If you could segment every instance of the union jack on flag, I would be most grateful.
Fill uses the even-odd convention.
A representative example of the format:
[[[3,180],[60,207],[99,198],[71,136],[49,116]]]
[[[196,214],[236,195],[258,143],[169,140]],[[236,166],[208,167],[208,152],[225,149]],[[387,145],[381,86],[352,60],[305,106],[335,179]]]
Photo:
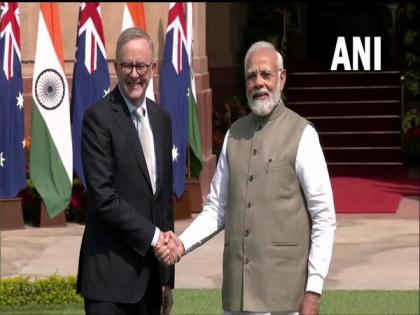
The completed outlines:
[[[169,32],[174,31],[171,35],[172,39],[172,64],[178,76],[182,70],[183,65],[182,64],[183,58],[187,52],[187,33],[185,12],[185,8],[183,3],[171,3],[169,9],[168,18],[167,37]]]
[[[80,7],[76,48],[76,61],[74,66],[73,79],[73,87],[71,100],[72,120],[73,150],[73,161],[74,169],[81,181],[84,187],[86,187],[85,182],[81,158],[81,136],[83,116],[85,111],[106,95],[110,90],[110,81],[106,57],[104,35],[100,12],[100,7],[98,2],[82,2]]]
[[[187,33],[185,14],[185,8],[183,3],[169,3],[168,22],[160,80],[161,105],[170,113],[172,120],[172,126],[173,146],[172,150],[173,172],[173,189],[178,199],[184,191],[184,185],[186,165],[186,151],[188,131],[188,92],[190,84],[190,70],[187,49]]]
[[[19,11],[17,3],[4,2],[0,2],[1,13],[0,18],[0,91],[1,91],[0,104],[0,198],[13,198],[18,194],[20,190],[26,186],[26,177],[24,148],[25,144],[24,137],[24,122],[21,63],[20,46],[20,32]]]

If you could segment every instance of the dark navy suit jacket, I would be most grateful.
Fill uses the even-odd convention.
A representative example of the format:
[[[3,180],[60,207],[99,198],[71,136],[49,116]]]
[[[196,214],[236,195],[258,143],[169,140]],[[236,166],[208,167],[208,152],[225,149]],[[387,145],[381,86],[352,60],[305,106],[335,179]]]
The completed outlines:
[[[136,303],[143,297],[149,278],[161,284],[174,285],[174,269],[160,266],[150,245],[157,225],[163,231],[174,230],[172,195],[172,157],[171,153],[172,141],[170,116],[164,109],[149,99],[146,102],[149,119],[154,138],[157,170],[157,192],[153,194],[145,160],[137,133],[131,115],[117,85],[114,90],[92,107],[85,113],[82,130],[82,159],[88,194],[87,219],[80,252],[77,285],[77,292],[88,298],[103,301],[119,303]]]

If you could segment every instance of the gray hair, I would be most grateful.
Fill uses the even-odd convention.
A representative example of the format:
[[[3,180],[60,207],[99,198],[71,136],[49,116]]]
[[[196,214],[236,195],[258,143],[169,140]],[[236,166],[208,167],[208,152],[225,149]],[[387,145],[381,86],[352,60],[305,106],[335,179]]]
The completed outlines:
[[[126,29],[119,35],[116,46],[116,60],[119,60],[119,54],[121,50],[122,47],[128,42],[132,40],[140,38],[145,40],[148,41],[152,54],[152,61],[154,58],[154,48],[153,43],[150,37],[147,32],[146,32],[140,28],[136,27],[132,27]]]
[[[258,41],[251,45],[246,54],[244,62],[244,68],[246,73],[247,67],[247,62],[251,53],[257,50],[262,49],[270,49],[274,51],[276,53],[277,57],[277,66],[278,70],[282,70],[283,68],[283,59],[280,53],[278,52],[276,48],[272,43],[264,41]]]

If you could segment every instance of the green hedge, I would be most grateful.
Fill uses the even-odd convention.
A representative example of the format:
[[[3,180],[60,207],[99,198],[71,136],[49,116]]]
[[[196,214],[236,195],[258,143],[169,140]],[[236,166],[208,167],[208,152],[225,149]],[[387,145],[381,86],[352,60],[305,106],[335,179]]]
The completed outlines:
[[[45,278],[30,280],[29,277],[20,277],[0,279],[0,305],[16,305],[39,304],[47,305],[56,304],[83,303],[82,297],[76,293],[76,278],[73,276],[69,276],[65,277],[54,274]]]

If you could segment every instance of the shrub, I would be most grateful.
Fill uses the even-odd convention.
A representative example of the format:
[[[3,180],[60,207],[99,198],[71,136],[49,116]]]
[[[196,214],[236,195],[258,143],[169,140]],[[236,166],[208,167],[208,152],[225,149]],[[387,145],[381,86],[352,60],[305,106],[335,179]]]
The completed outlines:
[[[73,276],[69,276],[65,277],[54,274],[45,278],[30,280],[29,277],[20,277],[0,279],[0,305],[16,305],[39,304],[47,305],[52,304],[82,303],[83,301],[82,297],[76,293],[76,278]]]
[[[403,146],[406,160],[406,164],[415,166],[420,164],[420,112],[415,107],[407,112],[402,123],[403,139]]]

